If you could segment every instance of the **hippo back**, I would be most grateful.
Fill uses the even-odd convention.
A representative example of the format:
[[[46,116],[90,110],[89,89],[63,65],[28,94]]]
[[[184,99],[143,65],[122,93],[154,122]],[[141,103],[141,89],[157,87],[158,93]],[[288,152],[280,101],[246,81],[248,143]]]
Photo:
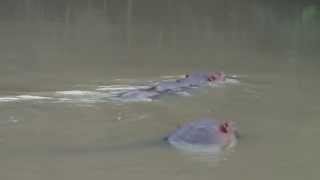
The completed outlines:
[[[188,74],[186,78],[179,80],[178,81],[186,86],[200,86],[208,84],[208,73],[193,73],[189,75]]]
[[[177,129],[175,129],[177,130],[170,135],[169,135],[167,139],[170,144],[177,147],[189,146],[198,147],[223,147],[224,145],[223,139],[219,133],[218,128],[218,122],[214,120],[210,119],[201,119],[201,120],[190,122]]]
[[[155,87],[156,91],[161,92],[174,91],[178,91],[185,87],[185,85],[181,83],[179,83],[179,80],[174,80],[176,81],[163,81],[158,83]]]
[[[172,81],[164,81],[155,86],[156,90],[160,92],[169,91],[177,91],[185,89],[183,88],[188,88],[198,86],[207,85],[208,83],[208,75],[205,73],[193,73],[191,74],[186,76],[185,78]]]

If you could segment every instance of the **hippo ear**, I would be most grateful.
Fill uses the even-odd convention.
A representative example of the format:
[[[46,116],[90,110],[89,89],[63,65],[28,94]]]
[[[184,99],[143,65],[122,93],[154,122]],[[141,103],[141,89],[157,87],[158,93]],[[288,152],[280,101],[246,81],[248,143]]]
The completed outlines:
[[[230,126],[230,122],[228,121],[227,121],[223,123],[224,127],[228,128]]]

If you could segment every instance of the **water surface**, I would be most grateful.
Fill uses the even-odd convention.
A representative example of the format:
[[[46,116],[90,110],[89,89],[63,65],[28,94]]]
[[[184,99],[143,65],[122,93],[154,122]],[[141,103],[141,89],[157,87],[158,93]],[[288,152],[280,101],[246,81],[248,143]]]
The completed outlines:
[[[24,1],[0,1],[0,98],[25,95],[21,99],[0,101],[0,179],[75,179],[79,180],[92,179],[213,179],[282,180],[319,179],[318,163],[320,146],[318,142],[320,122],[319,85],[320,70],[319,51],[319,4],[311,1],[300,2],[256,1],[248,2],[228,1],[158,1],[154,0],[124,1],[107,0],[69,1],[44,1],[28,0]],[[167,76],[179,76],[187,72],[219,70],[240,76],[240,84],[236,84],[199,90],[189,97],[169,96],[158,101],[120,104],[106,101],[54,101],[50,99],[30,98],[30,95],[42,97],[57,98],[56,91],[95,91],[99,88],[112,85],[159,80]],[[234,150],[218,161],[207,156],[201,157],[182,153],[164,144],[161,139],[178,125],[200,117],[212,117],[232,120],[238,123],[242,138]]]

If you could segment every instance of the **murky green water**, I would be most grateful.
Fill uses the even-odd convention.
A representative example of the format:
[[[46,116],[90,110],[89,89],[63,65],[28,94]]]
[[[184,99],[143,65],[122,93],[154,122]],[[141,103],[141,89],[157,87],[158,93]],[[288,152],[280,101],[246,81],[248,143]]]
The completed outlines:
[[[80,90],[87,91],[101,86],[114,84],[119,78],[123,81],[139,81],[156,80],[168,75],[179,75],[195,71],[222,70],[228,73],[239,75],[241,83],[200,90],[190,97],[164,97],[161,101],[120,104],[109,102],[55,102],[46,100],[0,101],[0,179],[6,180],[19,179],[32,180],[39,179],[75,179],[79,180],[96,179],[212,179],[281,180],[320,179],[320,174],[318,170],[320,145],[317,140],[320,135],[319,67],[320,28],[319,5],[314,2],[275,2],[204,1],[160,1],[153,0],[117,1],[113,0],[63,1],[46,1],[26,0],[22,1],[0,1],[0,97],[27,95],[49,95],[57,91]],[[217,162],[208,157],[200,158],[183,154],[161,142],[161,138],[181,123],[207,116],[234,120],[239,126],[242,138],[236,148],[221,161]]]

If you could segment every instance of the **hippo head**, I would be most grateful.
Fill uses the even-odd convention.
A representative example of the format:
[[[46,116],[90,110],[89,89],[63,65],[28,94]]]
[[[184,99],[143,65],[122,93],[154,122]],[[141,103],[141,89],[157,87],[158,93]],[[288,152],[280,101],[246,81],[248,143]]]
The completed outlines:
[[[226,121],[219,124],[219,131],[225,145],[230,147],[234,146],[236,142],[239,137],[239,134],[236,127],[234,122],[232,121]]]
[[[213,73],[209,73],[208,76],[208,81],[213,82],[220,82],[225,81],[225,77],[226,78],[224,73],[222,72],[211,72]]]
[[[225,73],[223,72],[212,72],[208,73],[198,73],[186,74],[185,77],[187,79],[194,79],[198,78],[203,79],[209,82],[221,82],[225,81],[226,77]]]

